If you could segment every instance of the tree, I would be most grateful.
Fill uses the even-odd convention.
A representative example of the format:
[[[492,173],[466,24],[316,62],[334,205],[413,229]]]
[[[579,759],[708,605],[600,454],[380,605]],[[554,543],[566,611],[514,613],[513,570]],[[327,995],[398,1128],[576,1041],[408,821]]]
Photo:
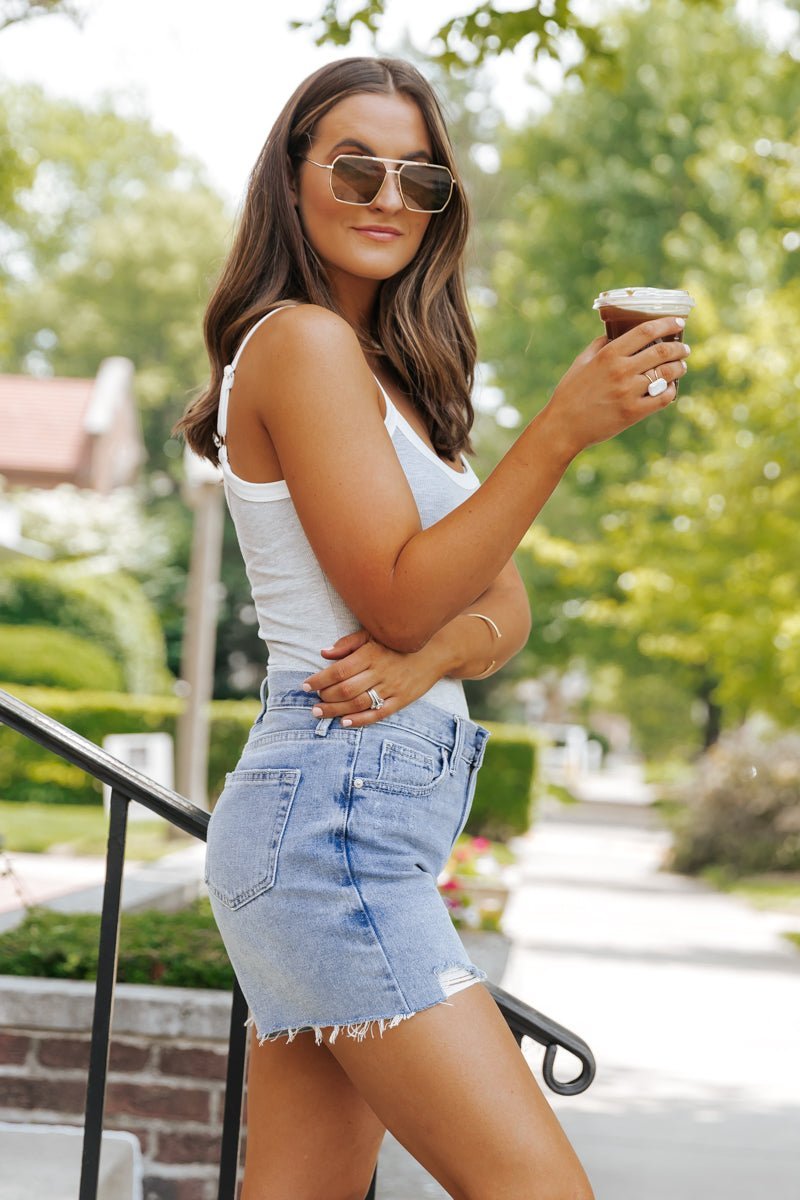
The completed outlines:
[[[173,136],[156,132],[145,118],[123,114],[111,97],[90,108],[49,97],[40,87],[4,87],[0,93],[0,231],[8,250],[0,280],[0,307],[6,314],[0,346],[0,370],[92,377],[104,356],[124,353],[136,367],[135,385],[149,456],[134,505],[154,544],[168,538],[171,546],[155,566],[144,554],[132,565],[159,614],[166,634],[170,669],[178,674],[192,514],[175,490],[182,475],[180,443],[169,434],[189,395],[208,374],[201,322],[212,279],[225,255],[233,218],[198,162],[182,154]],[[230,656],[246,648],[251,661],[259,652],[254,630],[238,618],[249,602],[249,590],[232,529],[226,529],[223,612],[220,620],[217,695],[230,695]]]
[[[710,443],[700,456],[691,451],[651,460],[640,479],[627,481],[608,491],[616,520],[586,556],[616,573],[616,589],[586,601],[583,616],[591,624],[621,629],[653,663],[676,662],[696,675],[698,692],[737,722],[756,709],[784,724],[794,723],[800,698],[800,621],[797,616],[800,570],[795,549],[797,523],[800,516],[800,447],[796,435],[795,400],[800,372],[800,350],[795,333],[800,303],[800,280],[767,296],[754,297],[745,305],[746,332],[731,331],[707,299],[698,353],[714,385],[697,389],[680,401],[682,421],[702,429]]]
[[[608,11],[604,11],[600,20],[590,23],[581,16],[584,6],[571,0],[542,0],[524,9],[508,11],[499,9],[487,0],[472,9],[452,18],[434,33],[432,60],[450,69],[468,69],[522,45],[529,47],[533,61],[543,57],[566,63],[577,54],[578,61],[567,65],[567,74],[579,73],[584,59],[613,65],[615,47],[607,26]],[[337,0],[327,0],[319,16],[311,21],[291,21],[292,28],[313,28],[316,33],[316,44],[347,45],[358,27],[364,28],[374,37],[379,33],[388,0],[368,0],[346,16],[341,13],[344,8],[353,8]],[[683,0],[687,6],[703,5],[715,9],[720,7],[719,0]]]
[[[79,23],[83,16],[83,11],[74,3],[69,0],[0,0],[0,32],[9,27],[37,17],[56,14],[62,14]]]
[[[621,664],[620,681],[663,675],[708,707],[707,740],[714,735],[721,703],[736,720],[754,705],[787,719],[795,687],[791,613],[778,604],[767,619],[764,599],[777,578],[790,595],[797,584],[785,522],[800,515],[785,470],[787,431],[779,397],[799,372],[791,329],[796,327],[800,270],[798,222],[800,76],[790,55],[769,50],[730,15],[712,21],[699,10],[685,18],[679,37],[673,23],[659,21],[660,38],[651,38],[652,21],[676,6],[664,0],[644,14],[627,14],[619,22],[619,87],[610,92],[604,73],[589,66],[582,86],[556,96],[551,113],[505,141],[502,173],[513,199],[502,225],[490,299],[480,317],[484,348],[507,397],[528,419],[544,401],[571,357],[602,329],[589,303],[600,288],[624,283],[686,284],[699,301],[686,332],[695,349],[678,405],[581,456],[531,532],[526,574],[537,620],[529,654],[529,668],[578,655],[592,665]],[[773,483],[762,473],[779,469]]]
[[[92,376],[103,356],[123,353],[135,361],[137,391],[149,452],[161,460],[173,418],[207,369],[202,336],[202,314],[211,278],[226,247],[231,217],[198,162],[182,155],[173,136],[155,132],[146,119],[121,115],[109,99],[92,109],[47,97],[40,87],[7,87],[0,94],[0,110],[12,150],[29,166],[29,178],[12,211],[0,212],[7,238],[14,245],[13,268],[4,288],[11,311],[3,369]]]

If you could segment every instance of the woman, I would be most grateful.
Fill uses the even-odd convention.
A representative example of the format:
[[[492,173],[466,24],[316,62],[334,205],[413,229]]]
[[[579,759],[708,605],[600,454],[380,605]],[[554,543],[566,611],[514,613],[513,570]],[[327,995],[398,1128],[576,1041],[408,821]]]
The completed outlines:
[[[211,816],[205,874],[217,922],[251,1010],[247,1156],[242,1200],[362,1200],[387,1127],[454,1198],[584,1200],[592,1194],[587,1177],[450,920],[435,882],[468,815],[488,732],[468,717],[461,680],[495,672],[526,644],[531,612],[512,554],[575,455],[672,401],[688,348],[673,341],[649,344],[677,330],[674,318],[651,321],[611,343],[598,337],[573,363],[548,402],[481,485],[467,463],[475,346],[461,275],[468,209],[437,100],[418,70],[399,60],[351,58],[326,66],[300,85],[278,118],[252,174],[237,237],[205,317],[212,382],[178,424],[194,451],[219,463],[269,657],[260,716]],[[657,368],[670,386],[652,398],[645,373]]]

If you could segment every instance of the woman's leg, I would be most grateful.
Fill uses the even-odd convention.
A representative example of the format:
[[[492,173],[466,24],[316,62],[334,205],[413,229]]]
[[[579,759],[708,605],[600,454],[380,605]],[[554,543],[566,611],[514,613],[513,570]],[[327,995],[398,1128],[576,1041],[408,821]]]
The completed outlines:
[[[324,1045],[316,1046],[313,1032],[299,1033],[289,1045],[283,1040],[258,1044],[253,1030],[250,1045],[246,1096],[247,1134],[244,1180],[240,1200],[364,1200],[373,1174],[385,1128]]]
[[[591,1185],[574,1151],[488,990],[478,982],[450,996],[448,1005],[435,1005],[383,1034],[360,1042],[340,1035],[329,1049],[377,1117],[455,1200],[593,1200]]]

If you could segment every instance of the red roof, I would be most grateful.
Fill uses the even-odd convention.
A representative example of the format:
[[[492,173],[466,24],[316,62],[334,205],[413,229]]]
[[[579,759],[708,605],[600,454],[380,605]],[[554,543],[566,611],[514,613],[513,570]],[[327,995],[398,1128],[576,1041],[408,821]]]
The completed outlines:
[[[84,420],[95,383],[94,379],[60,378],[37,378],[21,375],[0,375],[0,473],[25,471],[67,474],[75,471],[81,459],[88,435],[84,427]]]

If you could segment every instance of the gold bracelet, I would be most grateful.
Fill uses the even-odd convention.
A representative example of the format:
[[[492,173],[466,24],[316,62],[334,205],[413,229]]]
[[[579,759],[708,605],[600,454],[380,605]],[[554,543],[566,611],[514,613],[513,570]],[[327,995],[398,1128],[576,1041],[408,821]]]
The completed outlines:
[[[489,617],[484,614],[473,612],[462,614],[464,615],[477,617],[488,623],[498,639],[503,637],[496,623]],[[496,663],[496,659],[492,659],[488,667],[481,674],[472,676],[473,679],[481,679],[485,677],[489,674]]]
[[[499,639],[502,635],[495,622],[489,617],[483,614],[475,612],[471,612],[469,613],[464,613],[464,615],[477,617],[487,622]]]

